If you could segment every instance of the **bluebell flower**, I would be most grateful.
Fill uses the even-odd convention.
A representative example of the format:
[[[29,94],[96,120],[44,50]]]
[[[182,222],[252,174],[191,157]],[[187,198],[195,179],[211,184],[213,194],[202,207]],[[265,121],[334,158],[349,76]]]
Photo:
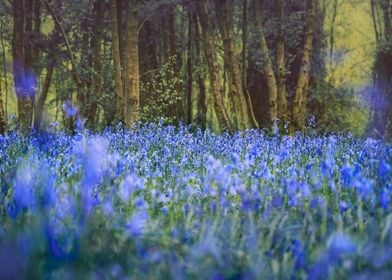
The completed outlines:
[[[344,187],[345,186],[349,186],[352,180],[352,176],[354,171],[351,167],[346,166],[341,169],[341,175]]]
[[[282,196],[281,196],[277,194],[275,194],[272,199],[272,206],[275,208],[280,208],[283,204],[283,200]]]
[[[366,197],[370,195],[374,192],[374,181],[371,180],[367,178],[362,177],[358,177],[354,182],[354,186],[361,197]]]
[[[382,208],[387,209],[390,207],[391,201],[391,192],[388,190],[383,190],[380,192],[379,199],[379,204]]]
[[[339,209],[341,210],[339,211],[343,213],[349,209],[349,207],[348,203],[344,201],[340,201],[339,204]]]
[[[346,254],[352,254],[356,252],[357,248],[355,244],[349,235],[342,233],[334,233],[330,238],[328,248],[328,252],[331,260],[335,260],[339,257]]]
[[[315,196],[311,199],[310,204],[310,208],[313,209],[317,208],[318,207],[323,207],[325,205],[325,201],[323,197],[321,196]]]
[[[379,176],[382,180],[383,179],[389,175],[391,175],[392,173],[392,169],[390,165],[385,162],[386,161],[381,160],[379,163],[378,170]]]
[[[15,180],[14,185],[14,197],[15,201],[19,206],[23,208],[27,208],[32,207],[35,203],[36,198],[34,194],[33,181],[33,172],[31,167],[24,166],[18,169]]]
[[[136,212],[135,212],[129,220],[126,226],[126,231],[132,236],[140,236],[144,231],[148,223],[149,214],[145,211],[141,210]]]
[[[293,240],[289,248],[290,248],[290,250],[295,259],[295,270],[301,269],[306,267],[306,253],[305,248],[303,244],[300,240],[294,239],[296,240]]]
[[[18,215],[20,207],[17,204],[9,202],[6,204],[5,211],[6,209],[6,214],[13,219],[17,219],[16,218]]]

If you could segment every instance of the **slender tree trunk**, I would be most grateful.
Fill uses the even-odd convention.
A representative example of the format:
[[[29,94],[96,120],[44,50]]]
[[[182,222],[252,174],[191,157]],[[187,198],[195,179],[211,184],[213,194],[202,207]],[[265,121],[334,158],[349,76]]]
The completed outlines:
[[[203,70],[199,67],[196,71],[197,81],[199,91],[197,107],[198,116],[197,117],[199,126],[204,130],[206,127],[207,122],[206,121],[207,112],[206,97],[206,91],[205,84],[206,76]],[[195,65],[202,65],[202,61],[201,42],[200,29],[198,19],[196,15],[193,15],[194,28],[195,34]]]
[[[125,106],[124,110],[125,116],[125,122],[128,127],[130,127],[135,123],[139,121],[140,102],[139,91],[139,66],[138,43],[138,0],[131,0],[128,10],[127,19],[127,31],[126,46],[127,54],[126,52],[127,74],[127,84],[126,86],[127,90],[125,94]]]
[[[292,118],[294,129],[304,130],[305,126],[306,111],[307,101],[307,93],[309,82],[311,62],[311,57],[312,53],[315,28],[316,20],[315,22],[316,12],[316,0],[308,0],[307,17],[307,23],[305,29],[304,44],[299,73],[298,79],[295,91],[293,106],[292,111]]]
[[[7,69],[6,63],[7,63],[5,51],[5,46],[3,34],[0,34],[0,38],[2,49],[3,70],[4,83],[5,89],[5,120],[7,120],[8,116],[8,94],[9,96],[8,88]]]
[[[123,88],[121,63],[120,46],[119,41],[119,37],[117,8],[117,0],[111,0],[111,14],[112,40],[113,55],[114,71],[115,96],[115,103],[116,109],[115,118],[119,121],[124,121],[124,101]]]
[[[169,5],[165,10],[166,15],[164,19],[164,26],[167,27],[163,31],[163,36],[165,41],[166,49],[165,59],[169,64],[171,71],[168,72],[167,77],[168,83],[174,83],[175,97],[174,95],[175,101],[172,106],[169,106],[169,110],[168,115],[173,118],[176,118],[177,120],[181,119],[184,114],[183,105],[182,103],[183,91],[180,80],[181,58],[181,54],[178,49],[176,37],[175,20],[176,5]]]
[[[54,12],[47,0],[42,0],[49,13],[53,19],[57,28],[59,31],[66,45],[67,50],[69,58],[71,62],[73,75],[76,84],[77,92],[77,99],[79,104],[84,104],[85,100],[83,90],[83,84],[81,79],[79,73],[75,57],[68,39],[67,35],[64,30],[62,26],[60,21]]]
[[[90,104],[90,109],[87,115],[87,124],[90,128],[94,127],[97,114],[98,100],[101,94],[103,81],[102,76],[102,59],[101,54],[102,46],[103,28],[104,6],[104,2],[101,0],[96,0],[94,3],[94,17],[93,36],[91,40],[92,57],[93,69],[92,91],[89,102]]]
[[[384,37],[385,41],[389,42],[390,39],[391,41],[392,33],[392,1],[390,0],[380,0],[381,4],[380,4],[382,9],[384,22]]]
[[[33,0],[33,31],[37,34],[41,33],[40,32],[41,26],[41,5],[40,0]],[[34,68],[38,74],[37,68],[38,68],[36,64],[39,55],[39,51],[38,47],[36,43],[35,42],[32,46],[31,54],[33,63],[34,63],[33,67]]]
[[[242,78],[239,63],[236,58],[234,42],[234,27],[232,15],[233,13],[233,4],[232,0],[216,0],[215,2],[218,9],[218,18],[220,22],[220,27],[224,45],[225,61],[226,68],[228,75],[230,96],[231,95],[235,103],[234,106],[237,116],[237,128],[242,129],[251,128],[251,123],[249,117],[249,111],[252,108],[248,108],[244,92],[243,91]]]
[[[30,130],[31,122],[31,114],[32,110],[31,101],[26,88],[25,78],[24,63],[24,9],[23,0],[14,0],[13,3],[13,42],[12,46],[13,62],[14,78],[15,90],[17,97],[18,117],[18,121],[20,129],[24,132],[28,132]]]
[[[0,78],[0,135],[3,135],[5,133],[6,127],[6,123],[4,111],[4,106],[2,94],[3,93],[2,88],[2,83]]]
[[[278,118],[283,126],[287,121],[287,108],[286,85],[286,73],[285,50],[285,45],[284,22],[284,16],[285,0],[277,0],[277,7],[278,29],[278,34],[276,50],[277,67],[278,71],[277,86],[278,108]]]
[[[335,25],[338,9],[338,0],[333,0],[332,12],[332,16],[330,29],[329,40],[329,65],[331,74],[330,81],[333,85],[335,81],[335,70],[336,66],[334,56],[335,33]]]
[[[260,33],[260,47],[264,60],[263,67],[263,71],[266,78],[268,94],[269,106],[269,118],[270,124],[274,126],[276,122],[277,118],[277,86],[276,79],[272,64],[270,52],[268,47],[263,26],[261,20],[261,10],[259,0],[255,0],[256,18],[256,26]]]
[[[242,60],[241,64],[242,76],[241,75],[243,91],[245,96],[248,109],[248,115],[252,126],[258,128],[259,126],[255,116],[251,99],[247,85],[247,51],[248,29],[248,2],[247,0],[243,0],[243,5],[242,10],[243,8],[242,23]]]
[[[29,39],[24,39],[24,72],[25,78],[24,76],[25,84],[26,88],[25,89],[28,93],[29,99],[30,97],[31,107],[29,119],[30,125],[33,119],[33,113],[35,98],[37,92],[38,86],[38,79],[39,75],[38,71],[33,71],[36,70],[33,66],[35,57],[33,57],[33,51],[37,49],[34,43],[28,40]],[[24,0],[24,9],[25,17],[24,21],[25,25],[24,36],[28,36],[32,34],[33,30],[33,19],[34,13],[33,7],[34,1],[30,0]],[[38,52],[36,51],[34,53]]]
[[[52,78],[52,76],[55,64],[55,60],[50,58],[49,59],[50,61],[48,66],[46,75],[42,89],[41,93],[36,102],[35,108],[34,123],[34,131],[39,132],[41,127],[42,117],[44,105],[48,94]]]
[[[209,71],[210,81],[210,85],[213,97],[214,106],[220,126],[222,130],[233,130],[232,124],[228,115],[226,109],[224,105],[222,93],[223,93],[218,64],[215,52],[214,40],[213,33],[212,22],[211,17],[209,13],[209,8],[206,1],[202,0],[203,1],[197,1],[199,16],[199,20],[202,28],[202,32],[204,41],[204,46],[205,56],[207,63]]]
[[[187,123],[191,125],[193,118],[193,108],[192,104],[193,92],[193,58],[192,60],[193,54],[192,42],[193,38],[193,30],[192,13],[188,11],[188,32],[187,53]]]

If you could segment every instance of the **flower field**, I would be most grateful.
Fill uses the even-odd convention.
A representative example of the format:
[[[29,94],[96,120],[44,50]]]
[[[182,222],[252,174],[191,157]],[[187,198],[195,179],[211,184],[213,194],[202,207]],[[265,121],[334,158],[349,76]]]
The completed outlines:
[[[349,136],[291,136],[269,135],[257,130],[239,133],[216,135],[210,132],[192,131],[185,127],[176,128],[159,125],[146,125],[135,131],[109,131],[96,135],[84,132],[71,136],[60,133],[28,138],[15,134],[0,137],[0,273],[5,279],[32,278],[55,279],[330,279],[392,279],[392,209],[391,202],[392,180],[392,146],[376,140],[357,139]]]

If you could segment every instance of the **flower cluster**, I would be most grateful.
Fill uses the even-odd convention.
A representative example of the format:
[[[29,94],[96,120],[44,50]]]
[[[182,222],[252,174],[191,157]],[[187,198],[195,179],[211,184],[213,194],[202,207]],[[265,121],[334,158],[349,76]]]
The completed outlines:
[[[345,278],[349,276],[391,277],[392,266],[392,211],[391,201],[392,183],[392,146],[376,140],[363,140],[341,135],[310,137],[299,134],[295,136],[270,135],[258,130],[229,134],[217,135],[208,131],[195,131],[183,126],[177,127],[149,124],[137,130],[106,131],[97,136],[84,130],[72,136],[61,133],[41,135],[36,138],[10,134],[0,138],[0,274],[7,278],[30,277],[69,278],[124,278],[131,277],[144,279],[189,278],[217,279],[236,278],[252,279],[267,278],[303,278],[316,279],[328,277]]]

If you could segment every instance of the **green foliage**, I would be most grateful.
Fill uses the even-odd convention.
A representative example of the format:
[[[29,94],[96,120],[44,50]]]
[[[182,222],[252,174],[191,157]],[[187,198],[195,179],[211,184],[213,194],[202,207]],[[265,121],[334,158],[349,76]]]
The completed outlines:
[[[157,122],[162,119],[165,123],[172,124],[177,123],[180,110],[178,105],[182,106],[183,102],[183,98],[182,93],[184,85],[183,86],[184,81],[177,76],[175,70],[176,58],[172,57],[158,69],[151,73],[147,73],[150,77],[145,80],[142,79],[140,90],[142,99],[141,98],[142,105],[141,116],[141,120],[147,122]]]
[[[320,82],[320,84],[313,89],[312,95],[309,100],[308,115],[315,117],[318,132],[350,132],[356,135],[362,135],[367,124],[368,110],[360,101],[357,94],[354,89],[347,86],[334,87],[330,84],[326,82]]]

